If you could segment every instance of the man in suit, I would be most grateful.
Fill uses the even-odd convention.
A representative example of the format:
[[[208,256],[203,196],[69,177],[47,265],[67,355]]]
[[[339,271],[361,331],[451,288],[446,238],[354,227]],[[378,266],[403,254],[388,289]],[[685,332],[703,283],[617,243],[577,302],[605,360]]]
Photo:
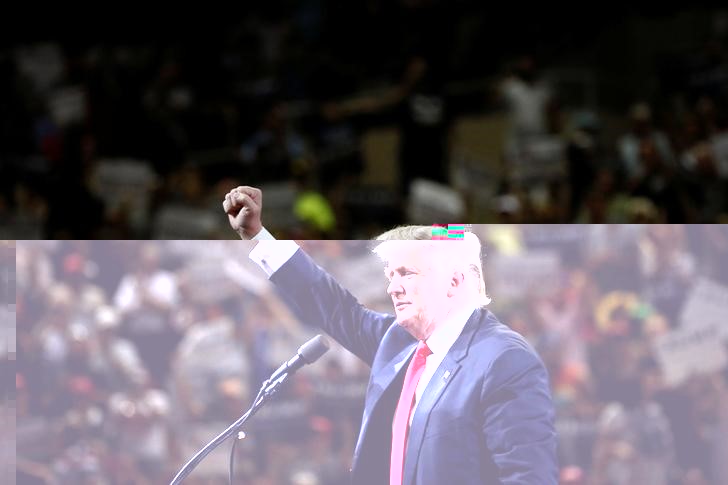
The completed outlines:
[[[483,282],[478,237],[468,232],[464,241],[406,241],[393,239],[426,238],[427,227],[396,229],[384,234],[374,252],[383,258],[395,315],[382,314],[365,308],[292,241],[274,241],[261,224],[262,191],[251,187],[239,187],[228,193],[223,204],[231,225],[242,238],[259,240],[250,254],[280,290],[303,323],[318,325],[344,346],[372,367],[363,418],[352,464],[353,484],[427,485],[510,484],[556,484],[558,472],[553,407],[545,367],[531,346],[518,334],[502,324],[485,306],[489,302]]]

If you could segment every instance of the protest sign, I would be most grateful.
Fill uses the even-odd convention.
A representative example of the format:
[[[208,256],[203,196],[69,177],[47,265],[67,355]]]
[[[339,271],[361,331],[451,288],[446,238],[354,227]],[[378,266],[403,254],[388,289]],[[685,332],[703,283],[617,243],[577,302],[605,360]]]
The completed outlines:
[[[718,332],[718,337],[728,340],[728,287],[719,284],[708,279],[700,279],[690,292],[688,297],[684,304],[680,319],[680,324],[682,328],[686,328],[701,327],[712,324],[716,325]]]
[[[561,281],[561,263],[557,251],[545,250],[513,255],[497,254],[490,261],[486,261],[487,266],[486,275],[491,274],[498,275],[490,282],[486,281],[489,294],[495,299],[509,299],[521,297],[529,293],[542,294],[555,290]]]
[[[654,343],[656,356],[661,367],[665,383],[670,386],[678,385],[688,378],[697,374],[714,372],[723,369],[728,361],[725,344],[719,336],[719,329],[717,324],[709,324],[678,329],[657,338]]]

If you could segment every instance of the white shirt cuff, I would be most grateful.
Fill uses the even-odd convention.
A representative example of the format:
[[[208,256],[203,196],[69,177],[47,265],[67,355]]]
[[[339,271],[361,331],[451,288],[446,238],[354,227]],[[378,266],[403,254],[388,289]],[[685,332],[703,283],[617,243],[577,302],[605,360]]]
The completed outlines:
[[[262,240],[249,252],[249,258],[263,269],[267,273],[268,277],[272,276],[275,272],[287,262],[299,248],[298,244],[294,241],[290,240]]]
[[[263,227],[262,228],[251,240],[275,240],[275,237]]]

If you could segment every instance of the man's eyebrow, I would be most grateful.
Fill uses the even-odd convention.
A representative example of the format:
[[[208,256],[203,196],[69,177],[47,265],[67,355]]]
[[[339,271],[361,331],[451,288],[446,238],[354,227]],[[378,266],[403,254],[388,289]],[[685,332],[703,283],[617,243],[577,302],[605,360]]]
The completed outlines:
[[[395,272],[410,271],[414,270],[414,268],[403,265],[395,268],[390,267],[386,267],[384,270],[386,276],[389,276]]]

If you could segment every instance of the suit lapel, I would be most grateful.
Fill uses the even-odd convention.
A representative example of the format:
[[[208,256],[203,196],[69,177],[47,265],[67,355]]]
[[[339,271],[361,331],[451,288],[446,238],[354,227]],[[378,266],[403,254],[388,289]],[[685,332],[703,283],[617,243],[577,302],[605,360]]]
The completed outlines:
[[[372,412],[381,398],[385,390],[390,386],[397,376],[403,369],[416,349],[418,341],[414,341],[413,343],[408,345],[398,353],[376,373],[372,375],[372,380],[366,394],[365,407],[362,419],[361,431],[357,443],[355,455],[357,454],[364,439]]]
[[[473,338],[482,318],[488,313],[476,308],[467,322],[461,334],[450,349],[426,387],[416,408],[407,442],[407,446],[403,479],[404,484],[414,483],[415,472],[426,429],[432,410],[461,367],[460,363],[466,356]]]
[[[444,359],[436,371],[423,393],[420,401],[417,405],[407,441],[407,449],[405,461],[405,468],[403,478],[403,483],[413,483],[417,461],[424,437],[426,427],[432,410],[444,391],[452,381],[461,366],[448,354]]]
[[[407,363],[417,347],[417,340],[412,344],[407,346],[401,351],[385,365],[383,366],[381,370],[374,375],[366,398],[366,408],[371,409],[379,399],[384,391],[392,382]]]

